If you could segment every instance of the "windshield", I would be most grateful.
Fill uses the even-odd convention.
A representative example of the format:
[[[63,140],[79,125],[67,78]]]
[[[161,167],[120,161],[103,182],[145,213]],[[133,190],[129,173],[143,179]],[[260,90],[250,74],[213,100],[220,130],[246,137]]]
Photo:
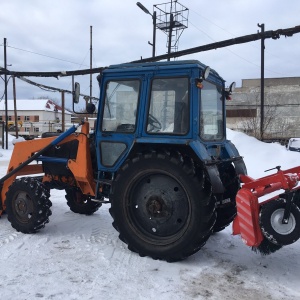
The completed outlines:
[[[200,135],[202,139],[207,140],[219,140],[224,137],[223,118],[223,105],[222,88],[204,80],[200,96]]]
[[[175,78],[157,78],[152,81],[150,100],[150,105],[148,114],[147,133],[160,134],[175,134],[182,135],[187,133],[189,129],[189,95],[188,91],[189,85],[189,81],[187,77],[177,77]]]
[[[292,148],[300,149],[300,138],[294,138],[290,140],[290,142],[289,147]]]

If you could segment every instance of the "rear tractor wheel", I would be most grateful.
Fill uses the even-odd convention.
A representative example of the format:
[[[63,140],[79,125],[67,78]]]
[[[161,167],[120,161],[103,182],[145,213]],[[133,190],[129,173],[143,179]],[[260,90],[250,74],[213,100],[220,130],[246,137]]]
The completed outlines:
[[[38,179],[27,177],[25,178],[16,179],[9,188],[6,194],[6,212],[8,216],[8,220],[15,229],[23,233],[34,233],[45,226],[45,224],[49,222],[49,216],[52,214],[50,208],[52,204],[49,199],[50,195],[49,190]]]
[[[81,214],[90,215],[94,213],[101,207],[102,203],[91,201],[92,197],[88,195],[84,195],[79,188],[72,188],[66,189],[66,195],[65,197],[67,201],[67,204],[72,212]]]
[[[140,254],[140,256],[149,256],[155,259],[160,259],[168,261],[174,261],[181,260],[199,250],[205,243],[211,234],[213,225],[215,221],[215,202],[211,200],[210,194],[204,187],[204,178],[200,178],[195,175],[194,170],[184,163],[180,155],[172,155],[165,153],[152,152],[145,154],[141,154],[126,162],[117,175],[112,187],[112,193],[111,197],[112,203],[110,212],[114,220],[113,225],[119,232],[120,239],[127,244],[129,249]]]

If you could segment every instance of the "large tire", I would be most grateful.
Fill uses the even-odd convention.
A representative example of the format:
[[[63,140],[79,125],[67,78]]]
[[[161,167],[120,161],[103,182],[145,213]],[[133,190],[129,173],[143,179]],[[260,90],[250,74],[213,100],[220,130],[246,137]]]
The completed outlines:
[[[226,228],[234,219],[237,213],[236,205],[236,201],[235,197],[240,187],[240,182],[233,165],[229,164],[222,170],[221,174],[221,178],[225,191],[223,195],[223,199],[227,200],[227,202],[216,207],[217,217],[216,222],[213,229],[213,232],[219,232]]]
[[[113,225],[120,233],[119,238],[124,242],[128,244],[128,248],[142,256],[146,256],[171,262],[181,260],[198,251],[205,243],[211,234],[215,219],[215,202],[211,200],[210,189],[205,189],[204,173],[200,176],[196,176],[193,168],[189,164],[184,163],[180,155],[171,155],[166,153],[154,152],[139,155],[130,160],[127,160],[116,176],[112,188],[110,212],[114,220]]]
[[[8,216],[8,220],[15,229],[23,233],[34,233],[44,227],[49,221],[49,216],[52,214],[50,208],[53,205],[49,199],[50,195],[49,191],[38,179],[27,177],[25,178],[16,179],[9,188],[6,194],[6,212]]]
[[[298,190],[295,192],[294,198],[294,202],[300,209],[300,190]]]
[[[298,240],[300,236],[300,208],[292,202],[290,216],[288,224],[282,224],[282,220],[284,213],[286,205],[286,199],[278,198],[278,199],[270,201],[263,205],[262,205],[259,216],[259,221],[262,232],[266,239],[267,239],[274,244],[282,246],[291,244]]]
[[[92,215],[94,213],[101,207],[102,203],[92,201],[92,200],[91,196],[83,194],[80,189],[76,188],[68,188],[70,189],[66,189],[66,193],[65,197],[67,201],[67,205],[69,206],[71,211],[75,213],[88,215]]]

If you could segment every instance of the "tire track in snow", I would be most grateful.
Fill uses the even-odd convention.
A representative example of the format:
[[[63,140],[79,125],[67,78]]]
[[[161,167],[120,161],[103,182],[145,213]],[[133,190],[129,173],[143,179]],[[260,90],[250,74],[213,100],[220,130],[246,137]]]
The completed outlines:
[[[7,219],[6,215],[2,216],[1,215],[0,222],[0,247],[4,245],[12,242],[20,236],[23,235],[19,232],[18,232],[12,227],[11,226]]]
[[[4,228],[4,229],[5,230],[1,229],[0,236],[0,247],[13,241],[18,237],[21,233],[20,233],[16,231],[12,228],[13,229],[8,229]]]

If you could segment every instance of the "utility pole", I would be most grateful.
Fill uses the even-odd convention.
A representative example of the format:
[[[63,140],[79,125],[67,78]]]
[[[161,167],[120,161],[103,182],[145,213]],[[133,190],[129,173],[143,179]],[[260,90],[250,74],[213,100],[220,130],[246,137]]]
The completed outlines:
[[[155,57],[156,39],[156,19],[157,21],[156,11],[152,12],[154,13],[152,15],[149,10],[139,2],[137,2],[136,5],[143,11],[147,14],[148,14],[152,17],[153,25],[153,36],[152,43],[149,41],[148,40],[148,44],[152,46],[152,57]]]
[[[156,39],[156,17],[157,19],[156,15],[156,11],[154,11],[152,16],[153,24],[153,32],[152,47],[152,57],[155,57]],[[150,45],[152,44],[148,42]]]
[[[65,132],[65,92],[63,91],[61,91],[61,95],[62,109],[62,132]]]
[[[92,71],[92,26],[90,26],[90,68]],[[91,102],[92,96],[92,73],[90,73],[90,101],[88,102]]]
[[[5,133],[5,141],[6,149],[8,149],[8,109],[7,104],[8,106],[7,91],[7,75],[5,72],[4,76],[5,86]],[[4,38],[4,68],[6,71],[7,67],[7,63],[6,48],[6,38]]]
[[[15,76],[13,76],[13,89],[14,105],[14,116],[15,132],[17,140],[18,138],[18,130],[19,132],[18,123],[17,116],[16,99],[16,89],[15,80]]]
[[[170,13],[170,26],[169,30],[168,43],[168,54],[172,53],[171,52],[171,47],[172,37],[172,33],[174,21],[173,13]],[[168,58],[168,61],[170,61],[170,58]],[[171,8],[172,10],[172,5]],[[171,2],[172,4],[172,1]]]
[[[264,59],[265,41],[264,35],[265,29],[265,24],[257,24],[261,29],[261,35],[262,33],[261,42],[261,111],[260,130],[260,136],[261,140],[263,140],[264,134]]]

